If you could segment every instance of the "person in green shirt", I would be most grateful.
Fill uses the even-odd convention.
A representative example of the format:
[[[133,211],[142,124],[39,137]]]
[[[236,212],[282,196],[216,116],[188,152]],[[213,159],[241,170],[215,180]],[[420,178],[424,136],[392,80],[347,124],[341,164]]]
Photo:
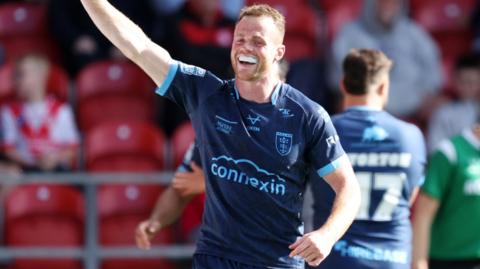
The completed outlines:
[[[414,234],[413,243],[413,269],[480,269],[480,117],[475,126],[454,137],[441,143],[438,148],[432,155],[429,163],[425,181],[422,187],[414,210],[413,221]]]

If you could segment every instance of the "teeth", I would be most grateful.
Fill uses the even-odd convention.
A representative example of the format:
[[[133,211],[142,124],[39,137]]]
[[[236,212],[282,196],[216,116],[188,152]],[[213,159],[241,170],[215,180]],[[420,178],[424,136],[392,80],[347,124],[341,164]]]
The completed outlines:
[[[256,57],[247,55],[240,55],[239,57],[239,61],[244,62],[246,62],[251,64],[255,64],[259,61],[258,60]]]

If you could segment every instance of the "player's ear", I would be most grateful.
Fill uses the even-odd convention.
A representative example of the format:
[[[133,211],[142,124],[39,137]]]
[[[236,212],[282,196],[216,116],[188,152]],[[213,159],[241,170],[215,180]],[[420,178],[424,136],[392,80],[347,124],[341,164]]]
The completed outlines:
[[[345,85],[344,79],[343,77],[340,81],[340,89],[342,94],[345,95],[347,93]]]
[[[283,58],[286,50],[285,45],[282,44],[278,46],[276,51],[275,60],[276,61],[278,62],[279,61]]]

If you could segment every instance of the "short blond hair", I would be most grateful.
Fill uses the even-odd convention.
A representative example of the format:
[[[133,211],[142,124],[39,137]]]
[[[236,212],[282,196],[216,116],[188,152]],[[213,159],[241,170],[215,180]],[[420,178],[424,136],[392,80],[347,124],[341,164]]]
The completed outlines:
[[[286,21],[284,16],[276,9],[266,4],[254,4],[256,5],[247,6],[243,8],[240,12],[237,23],[245,17],[250,16],[255,17],[259,17],[264,16],[272,18],[274,23],[281,34],[283,40],[285,33],[285,27]]]

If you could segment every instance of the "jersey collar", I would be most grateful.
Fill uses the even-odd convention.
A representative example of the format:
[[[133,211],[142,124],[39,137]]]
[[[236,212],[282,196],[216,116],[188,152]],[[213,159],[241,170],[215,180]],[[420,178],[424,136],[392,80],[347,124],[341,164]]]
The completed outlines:
[[[362,111],[382,111],[381,109],[375,108],[374,108],[367,106],[357,105],[359,106],[351,106],[347,108],[347,110]]]
[[[471,128],[469,128],[465,130],[464,129],[463,134],[464,138],[473,146],[478,150],[480,150],[480,140],[476,137]]]
[[[273,91],[270,100],[271,98],[271,104],[275,106],[277,103],[280,93],[282,82],[279,81],[275,87],[274,91]],[[240,99],[240,95],[235,82],[233,83],[234,87],[235,97],[238,101]]]

